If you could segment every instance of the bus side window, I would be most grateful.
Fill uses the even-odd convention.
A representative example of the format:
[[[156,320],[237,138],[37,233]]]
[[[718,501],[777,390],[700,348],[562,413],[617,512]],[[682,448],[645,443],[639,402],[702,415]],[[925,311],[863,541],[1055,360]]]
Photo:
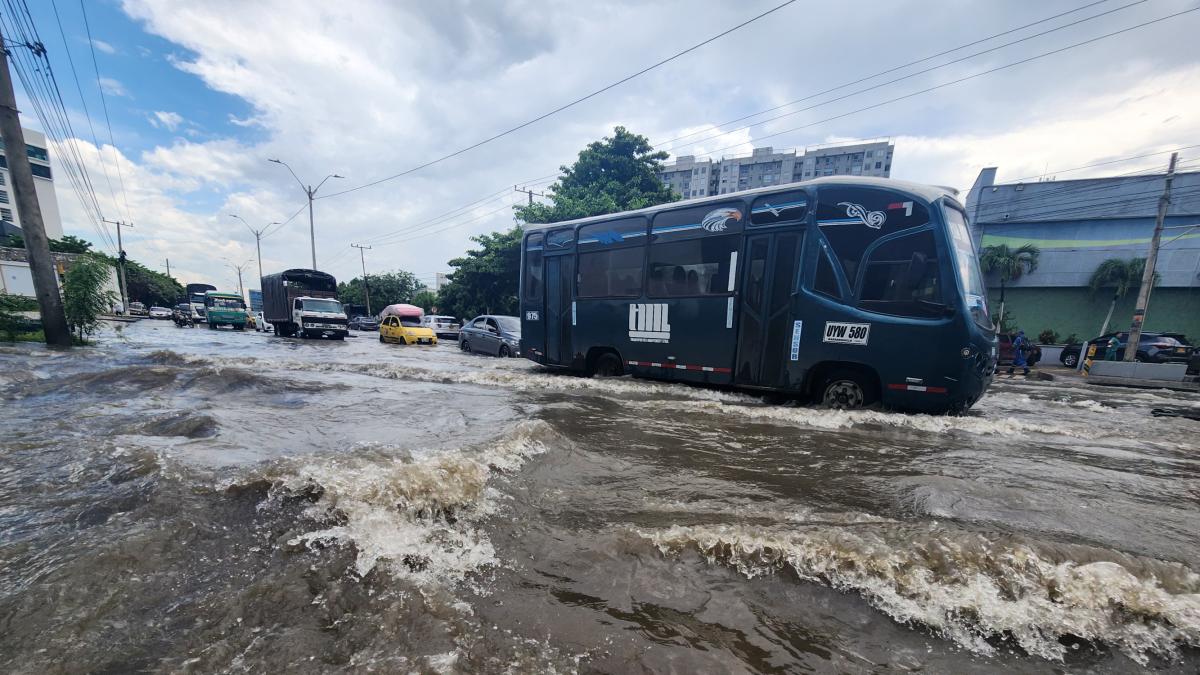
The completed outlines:
[[[905,194],[884,189],[843,186],[823,186],[819,191],[816,213],[818,229],[830,246],[834,262],[840,265],[847,281],[852,285],[859,278],[863,257],[867,251],[877,240],[897,232],[923,226],[929,223],[929,211],[925,206]]]
[[[863,270],[859,299],[862,309],[901,316],[922,317],[938,317],[942,311],[942,294],[936,244],[933,231],[928,229],[883,242],[869,252]]]
[[[818,254],[813,290],[838,301],[842,300],[842,295],[834,268],[829,256],[828,247],[822,246]]]
[[[542,234],[532,234],[526,240],[524,287],[524,296],[526,300],[533,301],[541,300],[542,294],[543,260]]]
[[[653,243],[650,247],[650,268],[648,297],[683,297],[690,296],[723,295],[730,293],[730,268],[742,238],[735,235],[708,237],[661,243]]]

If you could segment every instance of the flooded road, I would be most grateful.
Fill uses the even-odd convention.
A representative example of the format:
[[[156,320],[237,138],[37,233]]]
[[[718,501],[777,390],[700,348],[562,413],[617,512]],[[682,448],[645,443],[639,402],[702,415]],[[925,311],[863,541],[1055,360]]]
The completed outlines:
[[[381,346],[369,332],[341,343],[288,340],[259,334],[177,329],[168,322],[143,321],[102,337],[98,346],[59,354],[35,345],[0,346],[0,387],[4,424],[0,470],[0,670],[7,672],[330,672],[880,672],[1196,671],[1200,666],[1200,422],[1149,416],[1153,407],[1200,407],[1194,395],[1001,380],[967,417],[935,417],[769,405],[752,396],[634,380],[596,380],[546,373],[529,362],[465,355],[453,347]]]

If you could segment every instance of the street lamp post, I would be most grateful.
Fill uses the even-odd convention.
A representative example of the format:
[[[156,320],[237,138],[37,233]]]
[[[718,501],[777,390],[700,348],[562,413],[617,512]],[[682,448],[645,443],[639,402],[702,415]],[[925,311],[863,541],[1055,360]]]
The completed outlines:
[[[236,271],[238,278],[239,290],[239,294],[243,301],[246,302],[246,297],[243,284],[243,270],[251,261],[247,260],[238,266],[226,260],[226,264],[231,268]]]
[[[264,233],[269,227],[280,224],[279,222],[272,222],[262,229],[256,230],[249,225],[243,218],[235,214],[227,214],[231,217],[237,218],[248,228],[255,237],[256,241],[256,250],[260,280],[260,290],[261,288],[261,280],[263,276],[261,253],[261,239]]]
[[[312,269],[317,269],[315,250],[315,230],[313,210],[313,201],[317,192],[329,178],[344,178],[343,176],[336,174],[327,175],[316,187],[304,184],[288,164],[278,159],[268,159],[268,161],[285,166],[293,176],[307,196],[310,224],[310,236],[312,255]]]

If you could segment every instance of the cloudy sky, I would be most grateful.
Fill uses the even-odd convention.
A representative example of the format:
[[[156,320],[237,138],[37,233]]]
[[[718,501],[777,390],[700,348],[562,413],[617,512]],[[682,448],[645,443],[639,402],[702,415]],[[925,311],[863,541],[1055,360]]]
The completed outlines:
[[[514,183],[542,188],[586,144],[623,125],[678,155],[730,155],[765,145],[784,148],[887,135],[896,141],[893,177],[967,188],[984,166],[999,166],[1001,181],[1055,172],[1061,178],[1130,171],[1166,163],[1165,154],[1074,173],[1066,168],[1200,144],[1200,53],[1194,48],[1198,11],[923,93],[915,93],[1189,9],[1196,3],[1179,0],[1083,0],[829,3],[801,0],[627,83],[494,142],[403,177],[344,194],[337,193],[406,171],[524,122],[720,33],[782,1],[530,1],[86,0],[91,44],[79,5],[71,0],[29,2],[58,80],[105,217],[135,222],[125,242],[131,257],[152,266],[169,257],[176,279],[237,287],[229,264],[254,260],[254,238],[232,213],[259,227],[297,215],[307,199],[286,168],[266,160],[281,158],[308,184],[334,172],[315,205],[318,266],[344,279],[360,273],[355,243],[370,244],[368,271],[410,270],[427,281],[470,246],[470,235],[510,227]],[[310,264],[306,211],[262,241],[265,272]],[[770,115],[793,114],[746,129],[747,121],[668,141],[981,40],[971,46],[783,108]],[[68,234],[101,240],[58,166],[58,199]],[[102,115],[107,103],[115,149]],[[41,129],[35,116],[25,115],[25,126]],[[18,86],[19,107],[32,109]],[[1003,45],[1081,20],[1045,35]],[[1182,157],[1200,158],[1198,147]]]

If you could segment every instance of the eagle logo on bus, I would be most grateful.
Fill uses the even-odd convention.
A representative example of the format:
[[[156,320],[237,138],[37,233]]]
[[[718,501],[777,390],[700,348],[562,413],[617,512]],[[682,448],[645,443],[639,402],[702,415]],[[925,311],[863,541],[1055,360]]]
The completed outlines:
[[[846,208],[847,218],[856,219],[864,225],[873,229],[880,229],[886,220],[886,214],[881,211],[869,211],[859,204],[848,202],[840,202],[838,205]]]
[[[727,230],[727,224],[729,220],[740,221],[742,217],[741,212],[735,208],[720,208],[709,212],[703,219],[701,223],[701,227],[708,232],[721,232]]]

